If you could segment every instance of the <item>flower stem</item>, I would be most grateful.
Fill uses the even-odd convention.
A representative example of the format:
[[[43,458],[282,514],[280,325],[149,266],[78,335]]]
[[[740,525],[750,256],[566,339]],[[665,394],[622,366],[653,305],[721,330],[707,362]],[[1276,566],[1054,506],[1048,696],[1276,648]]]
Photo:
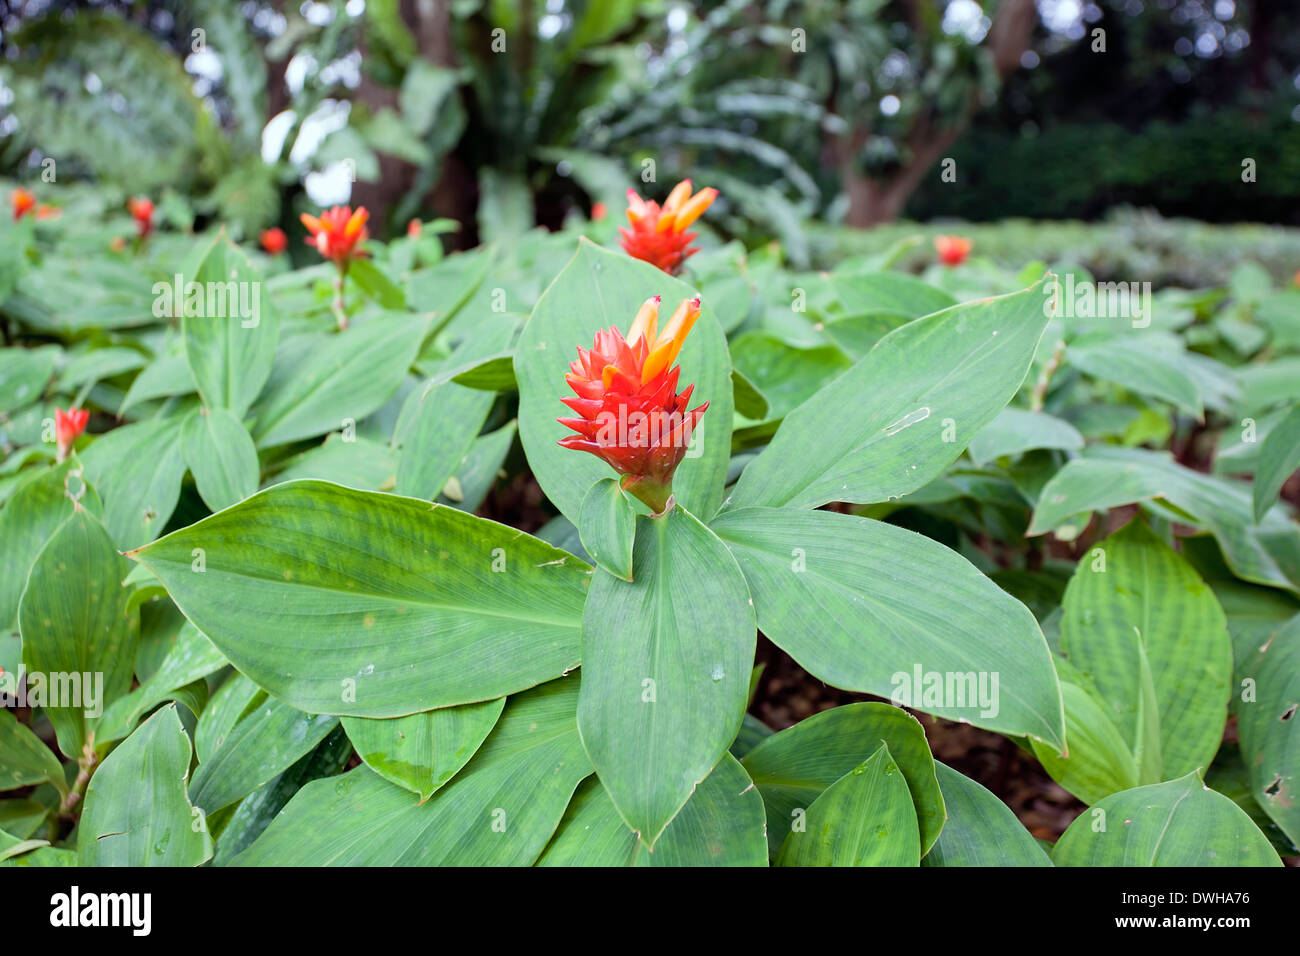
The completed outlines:
[[[339,331],[345,331],[348,327],[349,321],[344,306],[344,296],[343,296],[345,273],[340,270],[333,282],[335,294],[332,304],[332,310],[337,320]]]
[[[623,475],[620,484],[623,490],[637,498],[650,508],[653,516],[660,517],[673,507],[675,500],[672,493],[671,481],[662,482],[650,477],[629,475]]]

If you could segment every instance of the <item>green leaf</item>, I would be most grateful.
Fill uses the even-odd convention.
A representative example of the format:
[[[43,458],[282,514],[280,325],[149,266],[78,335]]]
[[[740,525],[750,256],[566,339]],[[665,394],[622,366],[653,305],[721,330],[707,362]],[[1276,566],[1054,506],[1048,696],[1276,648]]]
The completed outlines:
[[[1072,665],[1090,680],[1111,722],[1119,730],[1138,768],[1138,784],[1178,778],[1193,770],[1208,768],[1222,736],[1231,691],[1233,657],[1225,617],[1214,595],[1187,562],[1140,521],[1134,521],[1107,538],[1081,560],[1064,596],[1061,649]],[[1143,700],[1149,700],[1157,714],[1144,713]],[[1150,768],[1144,773],[1144,754],[1149,754]],[[1154,740],[1146,736],[1148,727],[1155,729]]]
[[[385,779],[417,794],[423,802],[455,776],[477,751],[496,724],[505,705],[505,697],[483,702],[438,709],[402,717],[386,719],[346,717],[342,723],[359,756],[370,768]]]
[[[37,401],[41,396],[54,372],[56,359],[60,352],[56,345],[31,349],[18,347],[0,349],[0,413],[11,412]]]
[[[231,674],[214,693],[211,700],[201,713],[195,733],[195,751],[200,763],[207,762],[220,747],[242,717],[266,700],[266,693],[246,677],[236,671]]]
[[[889,333],[861,360],[789,414],[764,453],[746,468],[726,505],[730,508],[764,505],[812,508],[832,501],[879,502],[915,491],[939,475],[1016,394],[1029,368],[1046,323],[1040,284],[1011,295],[963,304],[911,322]]]
[[[106,707],[130,688],[138,629],[138,616],[128,609],[129,592],[120,585],[128,570],[101,523],[79,507],[50,539],[34,563],[18,612],[23,646],[23,664],[28,676],[28,700],[32,700],[36,675],[43,675],[41,703],[56,732],[60,749],[66,757],[80,758],[84,739]]]
[[[741,372],[733,367],[732,374],[733,392],[736,413],[757,421],[763,420],[768,413],[769,403],[762,391]]]
[[[598,329],[616,327],[625,333],[641,305],[653,295],[661,295],[663,315],[670,315],[679,302],[697,294],[689,285],[626,255],[599,248],[583,239],[575,256],[538,302],[520,338],[515,355],[515,370],[520,389],[519,433],[533,473],[549,499],[570,520],[578,523],[583,499],[595,480],[610,475],[610,467],[592,455],[556,446],[556,442],[571,431],[556,421],[568,413],[560,398],[573,395],[564,378],[580,347],[589,348]],[[713,515],[721,501],[723,481],[730,455],[733,390],[725,339],[713,315],[707,294],[703,296],[701,316],[681,349],[679,388],[694,383],[692,407],[708,400],[710,407],[693,433],[692,446],[673,478],[677,502],[704,519]]]
[[[829,279],[846,313],[899,316],[909,320],[928,315],[955,305],[956,301],[951,295],[912,276],[895,272],[876,272],[872,273],[833,273]]]
[[[649,849],[726,751],[739,727],[746,707],[756,639],[753,609],[743,575],[723,543],[680,505],[659,518],[638,517],[633,559],[636,576],[631,584],[599,569],[595,574],[582,618],[583,685],[578,720],[587,753],[621,817]]]
[[[1103,381],[1113,382],[1133,391],[1160,399],[1200,419],[1204,419],[1204,410],[1199,389],[1196,382],[1178,362],[1179,354],[1166,351],[1148,341],[1134,338],[1128,333],[1121,335],[1090,336],[1069,344],[1065,363]]]
[[[230,243],[222,234],[215,240],[193,275],[203,296],[201,305],[187,293],[163,282],[155,285],[171,289],[174,314],[181,315],[186,358],[205,406],[210,410],[227,409],[238,419],[250,408],[270,376],[278,337],[278,318],[270,296],[242,250]],[[179,290],[185,298],[176,297]]]
[[[611,477],[601,479],[593,485],[583,501],[579,524],[580,539],[585,549],[595,563],[614,576],[630,583],[633,579],[633,553],[636,513],[634,506],[620,487],[619,480]]]
[[[1013,456],[1028,450],[1044,448],[1077,451],[1083,447],[1084,439],[1074,426],[1063,420],[1044,413],[1006,407],[970,441],[969,451],[971,458],[978,466],[1003,456]]]
[[[905,778],[891,756],[888,746],[883,741],[870,757],[831,785],[808,807],[806,820],[786,837],[776,861],[777,866],[917,866],[920,862],[920,848],[917,818]]]
[[[812,674],[836,687],[888,697],[925,711],[1005,733],[1037,737],[1060,748],[1064,731],[1059,688],[1045,639],[1032,613],[958,554],[921,535],[874,520],[824,511],[754,508],[722,513],[711,525],[739,560],[753,594],[760,629]],[[934,693],[935,674],[945,691]]]
[[[1300,591],[1300,529],[1277,507],[1256,525],[1249,489],[1225,480],[1196,472],[1170,461],[1164,454],[1143,450],[1094,445],[1059,470],[1043,487],[1027,534],[1032,536],[1056,529],[1074,516],[1134,502],[1152,502],[1148,507],[1166,509],[1165,513],[1178,522],[1200,526],[1214,534],[1230,567],[1239,578],[1268,586]],[[1288,552],[1291,556],[1291,578],[1279,563]]]
[[[139,718],[163,700],[175,699],[178,691],[199,681],[227,665],[226,659],[196,627],[186,621],[179,630],[175,642],[155,672],[137,688],[113,703],[106,711],[96,733],[97,743],[121,739],[130,734]]]
[[[767,862],[763,801],[736,759],[726,756],[702,782],[650,852],[623,823],[611,799],[597,778],[589,778],[579,787],[553,839],[537,862],[537,866],[627,866],[631,867],[724,866],[765,866]]]
[[[518,866],[531,864],[540,854],[559,823],[578,783],[592,772],[580,742],[575,719],[579,680],[573,677],[548,683],[511,699],[489,739],[457,776],[425,802],[362,766],[341,777],[316,781],[302,788],[254,845],[232,862],[241,866],[410,865]]]
[[[226,736],[222,744],[196,770],[190,789],[190,800],[210,815],[246,796],[275,777],[313,749],[339,724],[334,716],[306,714],[274,699],[267,699],[255,710],[242,718]]]
[[[179,607],[241,671],[277,697],[305,712],[375,717],[401,716],[433,708],[490,699],[550,680],[577,666],[580,616],[588,582],[588,568],[572,556],[512,528],[425,501],[349,489],[318,481],[296,481],[275,486],[132,554],[160,578]],[[194,571],[194,549],[203,549],[205,571]]]
[[[211,857],[213,848],[201,810],[191,805],[186,788],[192,751],[174,705],[163,707],[106,758],[90,779],[78,831],[78,863],[83,866],[197,866]]]
[[[922,853],[928,850],[939,837],[945,821],[945,802],[935,775],[935,764],[920,723],[904,709],[876,701],[842,705],[812,716],[763,740],[741,760],[762,796],[766,811],[769,840],[774,856],[797,820],[828,787],[845,776],[886,743],[900,766],[914,805]]]
[[[296,793],[307,783],[326,777],[332,777],[342,772],[353,754],[353,748],[341,726],[337,728],[311,752],[278,776],[242,800],[221,828],[212,863],[216,866],[225,866],[237,855],[252,845]]]
[[[1253,489],[1253,513],[1257,523],[1263,520],[1264,516],[1275,503],[1278,495],[1287,480],[1300,466],[1300,405],[1296,405],[1266,436],[1260,448]]]
[[[23,724],[6,708],[0,707],[0,791],[49,782],[62,792],[66,791],[66,783],[61,764],[53,752],[27,726]]]
[[[1257,801],[1294,843],[1300,844],[1300,802],[1297,798],[1297,770],[1300,766],[1300,678],[1300,615],[1284,625],[1254,654],[1243,663],[1240,672],[1255,679],[1253,700],[1242,699],[1236,706],[1237,724],[1242,754],[1250,775],[1251,791]]]
[[[257,452],[251,437],[241,421],[226,408],[196,409],[187,422],[182,439],[186,463],[194,476],[199,494],[210,510],[219,511],[252,495],[257,490],[259,470]]]
[[[257,418],[255,437],[259,447],[265,448],[319,435],[342,428],[346,421],[359,422],[384,404],[396,392],[419,351],[428,323],[425,317],[396,318],[382,315],[337,334],[314,334],[295,337],[283,345],[267,388],[255,411]]]
[[[1062,694],[1066,718],[1066,737],[1069,747],[1068,755],[1060,755],[1059,748],[1031,740],[1032,750],[1050,776],[1072,794],[1086,802],[1094,802],[1112,793],[1138,786],[1140,782],[1139,768],[1130,745],[1108,712],[1108,705],[1082,675],[1072,677],[1066,662],[1062,666]]]
[[[402,441],[403,452],[397,470],[396,493],[432,501],[436,498],[464,460],[492,407],[495,395],[448,382],[421,396],[418,391],[412,392],[411,401],[417,402],[413,420]]]
[[[348,274],[366,294],[370,298],[378,302],[383,308],[395,310],[404,310],[406,306],[405,294],[383,271],[370,260],[362,258],[353,260],[349,267]]]
[[[935,767],[949,817],[935,845],[923,858],[922,865],[929,867],[955,867],[1052,866],[1050,859],[1013,812],[997,797],[975,781],[937,761]]]
[[[1053,862],[1059,866],[1277,866],[1283,865],[1263,833],[1233,801],[1204,786],[1196,770],[1177,780],[1127,790],[1105,798],[1079,816],[1064,833],[1052,852]]]
[[[58,528],[74,511],[74,496],[79,497],[84,508],[97,516],[102,510],[98,495],[85,481],[81,464],[74,456],[60,465],[39,472],[19,486],[0,513],[0,631],[9,626],[16,618],[20,598],[32,565],[41,549]]]
[[[86,474],[104,501],[104,524],[118,547],[124,549],[141,545],[153,540],[166,525],[177,505],[186,468],[183,452],[184,418],[174,418],[141,422],[117,428],[98,438],[81,454]]]

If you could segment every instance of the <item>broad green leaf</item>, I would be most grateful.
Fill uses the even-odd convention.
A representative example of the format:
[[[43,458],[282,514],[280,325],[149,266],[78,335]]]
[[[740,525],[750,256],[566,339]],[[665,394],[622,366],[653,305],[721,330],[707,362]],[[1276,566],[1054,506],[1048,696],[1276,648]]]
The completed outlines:
[[[1135,340],[1130,332],[1119,335],[1089,336],[1071,343],[1066,353],[1066,364],[1096,378],[1118,384],[1133,391],[1155,397],[1201,419],[1205,415],[1200,392],[1195,380],[1179,365],[1177,353],[1171,353],[1141,339]]]
[[[186,788],[192,752],[174,705],[162,708],[106,758],[90,779],[78,831],[78,863],[85,866],[197,866],[211,857],[213,848],[201,811],[190,803]]]
[[[727,755],[702,782],[650,852],[625,825],[597,777],[589,778],[579,787],[552,840],[536,864],[540,866],[630,866],[634,867],[721,866],[767,866],[763,802],[742,767],[735,759]]]
[[[77,866],[77,856],[75,851],[50,847],[46,840],[23,840],[0,828],[0,868],[21,867]]]
[[[1149,502],[1149,507],[1177,509],[1166,514],[1180,523],[1197,525],[1214,534],[1236,576],[1266,586],[1300,590],[1300,568],[1291,567],[1291,578],[1279,563],[1280,555],[1291,554],[1291,565],[1300,561],[1300,530],[1279,507],[1269,511],[1261,522],[1254,522],[1250,489],[1219,478],[1196,472],[1170,461],[1166,455],[1140,449],[1090,446],[1081,457],[1068,462],[1043,487],[1027,534],[1031,536],[1051,531],[1078,514],[1103,510],[1134,502]]]
[[[258,485],[259,468],[256,448],[243,423],[228,409],[217,407],[208,409],[196,409],[186,425],[182,440],[185,460],[194,477],[198,491],[210,510],[219,511],[255,493]]]
[[[12,347],[0,349],[0,413],[12,412],[39,399],[54,372],[56,358],[61,350],[56,346],[45,346],[37,348]]]
[[[891,756],[887,744],[882,742],[872,755],[830,786],[808,807],[806,819],[786,837],[776,861],[777,866],[918,866],[921,860],[917,818],[905,778]]]
[[[1300,802],[1298,798],[1297,773],[1300,768],[1300,674],[1300,615],[1276,631],[1266,644],[1244,662],[1240,672],[1253,680],[1251,699],[1242,698],[1236,707],[1238,732],[1242,754],[1250,775],[1252,793],[1261,806],[1295,843],[1300,844]]]
[[[937,842],[922,860],[922,865],[929,867],[953,867],[1052,866],[1051,860],[1012,811],[992,793],[975,781],[937,761],[935,767],[947,811],[947,820]]]
[[[163,700],[175,699],[175,693],[226,666],[226,659],[196,627],[186,621],[180,629],[176,640],[157,670],[132,691],[114,702],[106,711],[96,734],[97,743],[120,739],[130,734],[139,718]]]
[[[239,420],[255,401],[271,373],[279,333],[277,313],[259,275],[250,264],[244,252],[221,236],[213,243],[193,277],[202,296],[202,303],[190,298],[188,291],[172,289],[176,316],[183,316],[185,354],[203,403],[209,410],[226,409]],[[177,300],[177,291],[184,291],[184,299]]]
[[[666,319],[681,301],[697,295],[691,287],[645,263],[595,246],[583,239],[575,256],[538,302],[520,338],[515,355],[515,370],[520,390],[519,433],[533,471],[545,494],[567,518],[577,523],[584,497],[595,481],[610,474],[610,467],[594,456],[557,446],[556,442],[571,431],[556,420],[570,413],[559,399],[573,395],[564,378],[580,347],[589,348],[598,329],[616,327],[625,334],[642,303],[653,295],[662,295],[661,313]],[[723,480],[730,454],[733,390],[726,344],[705,292],[700,317],[681,350],[679,389],[693,383],[692,408],[709,401],[709,408],[693,433],[692,446],[673,477],[677,502],[704,519],[713,515],[721,501]]]
[[[374,771],[385,779],[417,794],[423,801],[454,777],[476,752],[498,721],[505,704],[505,697],[483,702],[436,709],[403,717],[384,719],[345,717],[342,723],[359,756]]]
[[[490,699],[555,678],[577,666],[580,621],[590,570],[574,557],[512,528],[425,501],[349,489],[315,480],[279,484],[132,554],[160,578],[176,603],[240,671],[281,700],[309,713],[392,718],[433,708]],[[204,571],[195,571],[195,549],[203,551]]]
[[[241,800],[219,831],[212,863],[216,866],[225,866],[237,855],[252,845],[296,793],[307,783],[326,777],[336,776],[344,770],[354,751],[342,727],[337,727],[313,751],[272,780]]]
[[[741,760],[762,796],[767,815],[768,838],[774,855],[814,801],[830,786],[869,758],[882,743],[887,743],[905,778],[918,821],[921,852],[927,851],[939,837],[944,824],[945,804],[935,773],[935,764],[920,723],[904,709],[876,701],[842,705],[812,716],[763,740]]]
[[[763,392],[738,369],[732,368],[733,394],[736,413],[760,422],[767,416],[769,409],[769,402]]]
[[[51,469],[38,472],[19,486],[0,513],[0,631],[16,620],[20,598],[32,565],[41,549],[58,528],[74,511],[74,498],[79,498],[82,506],[96,516],[103,512],[98,495],[85,481],[81,464],[75,456]]]
[[[1208,768],[1222,736],[1232,679],[1232,649],[1222,608],[1194,570],[1139,519],[1108,537],[1080,561],[1064,596],[1061,649],[1072,665],[1092,682],[1111,721],[1120,731],[1137,764],[1139,784],[1178,778],[1193,770]],[[1143,713],[1144,675],[1150,679],[1157,714]],[[1143,752],[1155,752],[1153,780],[1144,771]],[[1154,740],[1143,740],[1145,727],[1158,728]]]
[[[346,421],[360,421],[391,399],[416,357],[428,325],[426,317],[402,317],[382,315],[340,333],[299,336],[283,344],[266,391],[255,410],[257,421],[255,436],[258,446],[263,448],[309,438],[342,428]]]
[[[66,356],[67,360],[60,370],[54,388],[59,391],[73,392],[85,385],[93,384],[120,374],[140,368],[148,362],[146,356],[135,349],[124,347],[93,347],[79,353]]]
[[[846,313],[900,316],[910,320],[946,309],[957,303],[951,295],[912,276],[896,272],[845,273],[836,272],[831,275],[831,283]]]
[[[470,865],[530,865],[541,853],[559,823],[578,783],[592,772],[579,739],[575,716],[579,679],[572,677],[543,685],[510,699],[496,728],[465,768],[426,802],[362,766],[341,777],[319,780],[302,788],[259,839],[232,863],[245,866]]]
[[[0,791],[16,789],[21,787],[49,782],[61,791],[66,791],[66,783],[61,764],[55,754],[27,726],[23,724],[6,708],[0,706]]]
[[[595,574],[582,619],[583,686],[578,716],[584,747],[621,817],[649,849],[724,754],[737,733],[746,706],[756,641],[754,613],[744,578],[727,549],[710,530],[679,505],[660,518],[638,517],[633,558],[636,579],[629,584],[600,569]]]
[[[423,395],[418,390],[412,393],[411,400],[417,403],[414,418],[402,441],[402,453],[397,470],[396,493],[434,501],[465,458],[493,404],[495,396],[491,393],[448,382]]]
[[[285,770],[320,743],[339,723],[335,716],[307,714],[269,697],[252,712],[243,717],[225,737],[224,741],[196,770],[190,788],[191,801],[210,815],[246,796]]]
[[[242,674],[235,670],[217,689],[200,716],[195,733],[195,751],[200,764],[208,761],[222,745],[241,718],[258,706],[267,698],[266,692]]]
[[[498,479],[503,476],[503,465],[517,435],[517,423],[512,420],[497,430],[480,436],[475,439],[453,478],[443,489],[443,497],[454,507],[467,512],[476,512]],[[453,496],[453,491],[459,491],[458,495]]]
[[[1195,770],[1180,779],[1119,792],[1104,799],[1079,816],[1064,833],[1051,854],[1056,866],[1282,866],[1281,861],[1262,832],[1233,801],[1205,786]]]
[[[1072,425],[1062,419],[1044,413],[1006,407],[970,441],[969,451],[971,458],[978,466],[1003,456],[1012,456],[1028,450],[1043,448],[1077,451],[1083,447],[1084,439]]]
[[[333,433],[320,445],[289,460],[286,468],[272,479],[272,483],[282,483],[298,479],[315,479],[328,481],[364,490],[390,490],[395,486],[398,463],[397,456],[387,442],[379,442],[354,434],[349,441],[338,433]]]
[[[184,418],[176,418],[145,421],[117,428],[97,438],[81,455],[86,475],[103,500],[103,521],[114,542],[122,549],[139,546],[153,540],[166,525],[177,505],[186,468],[183,452]]]
[[[18,611],[23,644],[23,666],[27,672],[29,701],[39,689],[44,710],[54,727],[62,754],[73,759],[81,756],[83,743],[105,708],[130,688],[139,617],[128,609],[128,591],[120,585],[128,569],[99,520],[79,507],[49,540],[34,562]]]
[[[348,274],[366,294],[387,309],[401,310],[406,308],[405,293],[381,269],[368,259],[356,259],[351,262]]]
[[[1296,405],[1269,433],[1264,440],[1260,449],[1253,490],[1253,511],[1256,522],[1262,521],[1265,515],[1274,504],[1283,485],[1300,465],[1300,405]]]
[[[153,399],[190,394],[195,391],[196,386],[185,354],[167,354],[156,359],[137,375],[118,408],[118,414],[122,415],[139,403]]]
[[[1033,751],[1050,776],[1072,794],[1086,802],[1096,802],[1109,794],[1139,786],[1139,770],[1131,746],[1113,720],[1105,702],[1083,677],[1069,675],[1067,663],[1062,665],[1062,694],[1065,710],[1068,753],[1064,756],[1058,752],[1059,748],[1031,740]]]
[[[610,477],[598,480],[584,498],[579,523],[579,531],[583,546],[596,564],[614,576],[629,582],[633,581],[633,550],[636,514],[635,508],[622,490],[618,479]]]
[[[1044,637],[1031,612],[956,553],[919,534],[874,520],[824,511],[755,508],[723,513],[712,526],[738,559],[753,594],[760,629],[812,674],[836,687],[888,697],[921,710],[1006,733],[1033,736],[1060,747],[1064,735],[1059,686]]]
[[[963,304],[908,323],[881,339],[867,356],[787,415],[767,450],[748,466],[728,500],[728,508],[762,505],[813,508],[831,501],[870,503],[899,497],[919,488],[938,476],[1015,395],[1029,368],[1046,323],[1040,284],[1011,295]]]

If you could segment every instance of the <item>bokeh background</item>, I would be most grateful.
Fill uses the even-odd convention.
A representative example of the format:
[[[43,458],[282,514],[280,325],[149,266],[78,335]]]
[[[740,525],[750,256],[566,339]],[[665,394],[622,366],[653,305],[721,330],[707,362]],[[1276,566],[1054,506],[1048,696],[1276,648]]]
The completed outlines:
[[[243,240],[274,224],[301,236],[297,213],[341,201],[367,205],[378,236],[398,235],[410,218],[448,217],[461,225],[444,240],[454,249],[601,211],[619,219],[629,185],[659,199],[683,176],[719,188],[724,196],[707,217],[708,229],[752,247],[776,239],[792,266],[815,267],[892,242],[891,223],[968,221],[981,251],[1015,264],[1070,252],[1097,274],[1199,285],[1222,280],[1244,254],[1280,275],[1299,264],[1294,238],[1280,229],[1205,230],[1188,221],[1300,226],[1300,5],[1264,0],[749,0],[692,3],[661,0],[420,0],[88,2],[0,0],[0,176],[39,183],[51,159],[72,203],[77,183],[95,181],[97,203],[148,193],[172,225],[184,229],[221,221]]]

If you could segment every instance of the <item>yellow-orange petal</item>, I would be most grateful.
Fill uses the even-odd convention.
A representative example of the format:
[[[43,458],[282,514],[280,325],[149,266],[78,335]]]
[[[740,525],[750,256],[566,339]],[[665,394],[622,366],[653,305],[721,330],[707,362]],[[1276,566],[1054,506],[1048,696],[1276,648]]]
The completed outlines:
[[[664,203],[663,208],[666,211],[677,212],[679,207],[691,197],[692,188],[691,179],[684,179],[675,186]]]
[[[363,228],[368,218],[368,210],[361,206],[351,215],[346,224],[344,231],[346,238],[353,239],[359,235]]]
[[[677,213],[674,223],[674,230],[679,233],[684,231],[702,215],[717,197],[718,191],[714,188],[710,187],[702,190],[690,199]]]
[[[642,370],[642,384],[645,384],[672,365],[678,355],[686,337],[700,315],[699,298],[681,302],[668,324],[658,337],[647,358]]]
[[[658,313],[661,297],[657,295],[646,300],[640,308],[628,333],[626,339],[628,343],[635,345],[637,338],[644,335],[648,343],[656,337]]]
[[[300,220],[305,227],[313,234],[320,232],[322,228],[321,221],[316,217],[303,212],[300,216]]]

